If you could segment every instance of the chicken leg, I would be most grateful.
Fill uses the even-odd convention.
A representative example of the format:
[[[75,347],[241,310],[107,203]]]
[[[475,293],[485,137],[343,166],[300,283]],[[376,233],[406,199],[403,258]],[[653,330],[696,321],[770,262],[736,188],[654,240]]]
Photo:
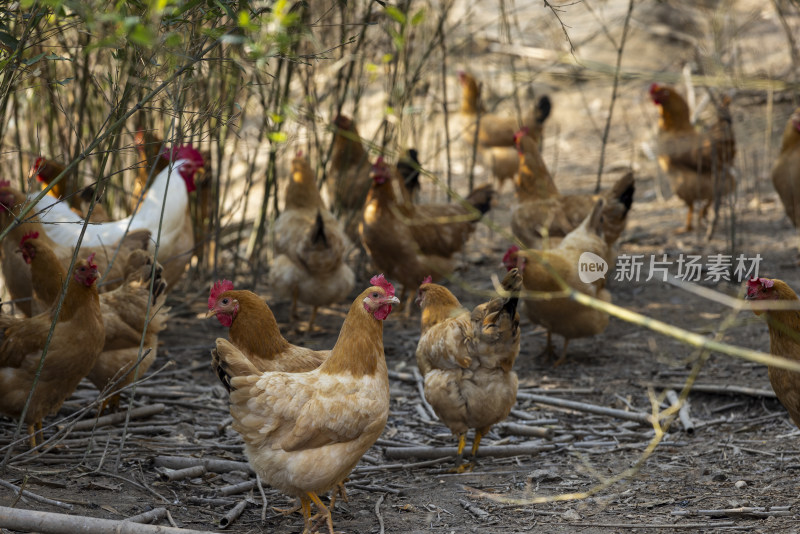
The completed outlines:
[[[553,366],[554,368],[559,366],[566,362],[567,356],[567,348],[569,343],[569,339],[565,337],[564,342],[564,344],[562,353],[560,357],[554,362]]]
[[[307,496],[311,499],[320,511],[322,515],[326,516],[326,522],[328,526],[329,534],[335,534],[332,523],[332,517],[331,512],[314,492],[307,492]],[[306,532],[304,529],[304,534]],[[310,517],[309,520],[310,523]]]
[[[313,327],[317,314],[318,310],[318,306],[314,306],[312,312],[311,317],[308,324],[307,332],[312,332]]]
[[[692,223],[693,222],[694,208],[693,203],[688,203],[688,207],[686,223],[686,227],[682,229],[675,231],[676,234],[683,234],[691,232],[693,228]]]
[[[471,453],[474,459],[477,457],[477,453],[479,449],[479,446],[483,436],[488,432],[489,428],[480,430],[476,429]]]

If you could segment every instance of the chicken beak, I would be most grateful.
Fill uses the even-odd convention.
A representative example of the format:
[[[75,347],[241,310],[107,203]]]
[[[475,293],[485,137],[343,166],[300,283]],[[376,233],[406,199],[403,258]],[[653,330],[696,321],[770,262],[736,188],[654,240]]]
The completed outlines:
[[[385,301],[386,304],[398,305],[401,303],[400,302],[399,298],[395,296],[390,296],[392,297],[388,297]]]
[[[213,316],[216,316],[217,312],[217,310],[216,309],[212,309],[208,311],[205,318],[207,319]]]

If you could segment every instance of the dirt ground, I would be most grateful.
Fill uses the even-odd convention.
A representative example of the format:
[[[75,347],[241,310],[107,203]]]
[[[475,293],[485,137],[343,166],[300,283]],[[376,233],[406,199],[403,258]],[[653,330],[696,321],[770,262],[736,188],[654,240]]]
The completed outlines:
[[[765,367],[721,354],[712,354],[697,377],[697,385],[750,387],[750,394],[691,391],[689,413],[695,425],[691,434],[676,421],[640,469],[597,491],[598,485],[625,472],[641,459],[655,433],[651,425],[520,399],[507,422],[552,428],[552,440],[521,436],[500,424],[484,440],[482,445],[542,445],[537,454],[480,458],[472,473],[451,473],[452,459],[390,458],[403,446],[454,447],[455,441],[444,426],[424,411],[413,374],[419,312],[408,318],[394,312],[385,323],[384,338],[391,383],[391,413],[383,436],[358,465],[347,484],[349,502],[337,502],[333,518],[337,531],[352,533],[383,532],[579,533],[696,531],[800,532],[796,476],[800,467],[799,433],[771,392]],[[644,255],[641,279],[621,282],[608,273],[614,303],[684,329],[752,349],[768,351],[768,328],[750,312],[738,312],[686,289],[646,277],[650,254],[666,254],[676,275],[679,255],[761,255],[760,274],[800,287],[795,234],[769,182],[769,170],[792,105],[790,92],[777,91],[771,108],[764,77],[787,78],[792,70],[786,40],[771,3],[749,1],[692,3],[637,1],[622,64],[624,71],[606,153],[606,187],[625,167],[634,166],[637,179],[634,206],[619,245],[619,255]],[[120,520],[157,507],[165,507],[178,527],[217,531],[220,519],[241,501],[247,505],[226,531],[288,533],[303,530],[300,515],[285,517],[268,508],[262,523],[262,499],[256,487],[228,495],[227,486],[254,480],[243,464],[177,481],[164,480],[169,458],[245,461],[239,436],[230,428],[226,394],[209,367],[209,349],[225,331],[216,321],[203,319],[210,280],[188,279],[169,296],[173,312],[150,374],[136,389],[134,407],[164,405],[159,414],[131,420],[123,439],[122,424],[70,432],[57,446],[34,456],[18,445],[2,479],[72,506],[71,510],[31,500],[0,488],[0,505]],[[646,95],[650,81],[675,82],[686,93],[679,74],[684,64],[701,57],[716,90],[733,94],[733,121],[737,136],[738,188],[725,220],[710,241],[704,240],[704,227],[694,234],[676,235],[685,218],[685,206],[673,196],[647,152],[658,113]],[[680,391],[699,355],[695,348],[614,317],[603,335],[571,342],[567,362],[557,368],[541,356],[545,334],[523,316],[521,351],[515,367],[522,392],[630,411],[652,412],[651,400],[670,388]],[[590,192],[594,186],[617,53],[602,29],[619,41],[628,2],[613,1],[565,6],[563,16],[582,66],[568,58],[518,60],[517,70],[532,69],[536,92],[551,94],[554,114],[547,127],[544,155],[562,192]],[[450,39],[455,68],[468,66],[491,87],[489,103],[508,110],[509,55],[498,51],[498,5],[488,1],[462,4],[455,16],[468,22]],[[514,194],[507,183],[494,209],[469,242],[453,281],[447,284],[468,308],[480,302],[479,290],[488,290],[507,246],[508,209]],[[317,348],[331,348],[350,302],[321,310],[316,331],[306,334],[289,316],[288,303],[272,299],[271,289],[244,276],[236,284],[265,296],[288,340]],[[561,26],[540,2],[519,2],[512,11],[520,41],[531,49],[566,50]],[[72,414],[97,396],[88,383],[48,423]],[[704,281],[699,285],[735,297],[741,283]],[[13,422],[0,418],[0,450],[5,454],[14,430]],[[290,499],[267,487],[264,494],[270,506],[287,507]],[[422,150],[423,164],[441,168],[442,157]],[[430,181],[423,181],[423,199],[442,198]],[[800,25],[795,7],[786,21],[795,31]],[[466,181],[462,172],[455,183],[463,194]],[[450,95],[455,107],[456,82],[454,74]],[[360,280],[351,298],[367,286]],[[706,90],[695,86],[698,102]],[[550,496],[553,502],[528,502]]]

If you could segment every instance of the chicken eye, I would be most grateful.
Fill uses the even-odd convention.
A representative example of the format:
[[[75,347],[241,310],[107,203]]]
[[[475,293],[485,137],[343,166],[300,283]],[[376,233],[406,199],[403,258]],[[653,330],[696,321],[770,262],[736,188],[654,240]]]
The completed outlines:
[[[225,299],[221,299],[223,300],[221,301],[223,305],[227,305],[229,303],[229,299],[227,298],[223,298]]]
[[[371,298],[378,298],[379,296],[380,295],[376,292],[373,292],[371,296],[373,297]]]

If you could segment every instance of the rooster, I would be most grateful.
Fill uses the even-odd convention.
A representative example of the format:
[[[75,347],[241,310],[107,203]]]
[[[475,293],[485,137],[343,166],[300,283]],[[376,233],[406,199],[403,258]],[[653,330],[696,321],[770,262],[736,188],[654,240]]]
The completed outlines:
[[[579,274],[579,262],[581,255],[588,252],[605,259],[609,251],[603,236],[602,216],[604,201],[600,199],[581,225],[566,236],[556,248],[544,251],[532,250],[520,250],[513,245],[504,256],[503,263],[508,269],[519,268],[523,274],[523,286],[528,292],[545,293],[560,293],[563,289],[559,279],[573,289],[607,302],[611,302],[611,295],[605,288],[603,278],[591,283],[581,281]],[[553,353],[551,334],[556,333],[564,337],[563,351],[554,365],[560,365],[566,361],[567,348],[571,339],[597,335],[605,330],[609,322],[609,313],[585,306],[569,298],[534,294],[526,299],[526,312],[532,323],[544,326],[547,331],[546,353]],[[557,273],[558,279],[551,271]]]
[[[373,184],[370,190],[359,229],[363,245],[370,255],[374,264],[403,285],[402,302],[408,289],[417,287],[430,272],[436,277],[448,276],[455,267],[454,254],[460,251],[475,228],[477,220],[491,208],[494,191],[491,186],[478,187],[465,199],[464,203],[413,205],[398,204],[392,185],[392,170],[380,156],[372,169]]]
[[[9,417],[20,418],[35,380],[34,393],[25,415],[32,448],[36,446],[36,430],[41,434],[43,417],[58,411],[65,400],[73,393],[81,379],[90,372],[103,348],[104,340],[104,327],[96,284],[99,274],[91,254],[88,259],[78,260],[71,274],[60,312],[56,316],[56,307],[30,318],[17,318],[7,315],[0,315],[0,329],[2,336],[0,347],[0,411]],[[56,322],[41,371],[36,382],[37,371],[41,362],[53,321]]]
[[[275,258],[270,269],[269,282],[277,297],[292,298],[291,316],[297,318],[297,301],[312,305],[313,309],[307,331],[312,330],[319,306],[324,306],[338,302],[347,296],[354,287],[356,275],[344,261],[351,245],[336,219],[326,209],[319,194],[308,160],[299,152],[292,162],[292,178],[287,188],[284,210],[275,221],[273,228],[275,236]]]
[[[534,141],[524,129],[517,133],[517,145],[519,153],[519,171],[515,178],[516,197],[511,209],[511,225],[512,231],[522,244],[529,247],[538,247],[542,242],[543,236],[561,238],[580,225],[592,209],[599,198],[605,198],[603,213],[603,236],[609,247],[615,243],[626,226],[628,213],[632,205],[635,186],[634,174],[629,172],[617,180],[611,188],[602,195],[579,194],[561,195]]]
[[[334,487],[345,478],[380,435],[387,421],[389,410],[389,384],[383,344],[383,322],[398,302],[393,286],[380,275],[370,279],[373,286],[362,292],[351,306],[330,357],[315,370],[305,373],[259,372],[235,346],[219,338],[212,359],[223,382],[230,392],[230,407],[234,429],[242,435],[248,460],[260,478],[281,491],[299,497],[304,518],[304,532],[310,532],[312,519],[310,508],[313,501],[326,521],[330,534],[334,533],[331,513],[318,496]]]
[[[765,314],[768,325],[770,338],[770,352],[773,355],[800,363],[800,310],[795,305],[794,309],[776,309],[770,310],[754,309],[754,313],[758,315]],[[768,365],[768,376],[773,389],[781,403],[785,407],[796,426],[800,427],[800,376],[796,372]],[[800,303],[797,295],[783,280],[763,278],[755,278],[746,283],[746,299],[753,301],[777,301],[796,305]]]
[[[23,193],[11,187],[9,182],[0,181],[0,227],[5,228],[12,227],[2,243],[2,270],[7,289],[21,310],[29,317],[36,314],[33,308],[38,306],[30,300],[34,295],[33,287],[31,283],[31,271],[26,267],[24,259],[16,252],[24,236],[36,233],[40,243],[44,243],[55,255],[65,270],[71,265],[74,250],[72,246],[63,246],[50,238],[43,224],[35,217],[30,217],[20,221],[18,216],[27,199]],[[106,272],[105,281],[100,289],[105,291],[113,289],[121,284],[124,279],[124,266],[128,256],[134,250],[147,248],[150,238],[150,230],[143,229],[130,232],[118,242],[112,242],[102,246],[88,247],[84,240],[81,251],[86,254],[95,254],[95,261],[100,272]],[[116,259],[111,262],[116,253]],[[40,306],[36,311],[42,311]]]
[[[417,302],[422,309],[421,336],[415,353],[418,366],[424,378],[424,395],[437,415],[458,439],[457,459],[459,464],[465,446],[467,429],[476,428],[471,456],[476,457],[481,439],[493,425],[505,419],[516,401],[518,379],[512,368],[520,349],[519,315],[517,311],[518,293],[522,285],[522,276],[517,269],[511,269],[502,282],[503,289],[507,294],[476,306],[471,313],[461,306],[457,298],[446,288],[427,279],[418,290]]]
[[[681,232],[691,232],[695,202],[703,201],[700,217],[705,220],[710,205],[715,202],[714,220],[708,229],[707,237],[711,235],[717,216],[719,200],[733,191],[735,183],[732,167],[736,149],[729,108],[730,98],[725,99],[719,110],[718,121],[706,132],[698,134],[691,122],[688,105],[681,95],[672,87],[655,84],[650,86],[650,95],[654,104],[659,106],[658,160],[661,168],[668,175],[674,192],[688,207],[686,226]]]
[[[164,153],[160,156],[170,162],[155,178],[146,196],[135,214],[120,220],[87,226],[83,243],[88,246],[100,246],[120,240],[130,231],[144,229],[149,230],[153,238],[149,252],[155,253],[155,241],[158,240],[158,260],[164,267],[164,278],[169,286],[173,287],[183,274],[194,250],[194,233],[189,206],[189,193],[195,190],[195,175],[199,172],[204,172],[204,159],[198,151],[190,146],[180,146]],[[46,230],[49,236],[60,243],[75,243],[80,235],[84,221],[61,203],[42,199],[39,206],[42,222],[63,224],[50,224]],[[162,206],[164,211],[162,220]]]

